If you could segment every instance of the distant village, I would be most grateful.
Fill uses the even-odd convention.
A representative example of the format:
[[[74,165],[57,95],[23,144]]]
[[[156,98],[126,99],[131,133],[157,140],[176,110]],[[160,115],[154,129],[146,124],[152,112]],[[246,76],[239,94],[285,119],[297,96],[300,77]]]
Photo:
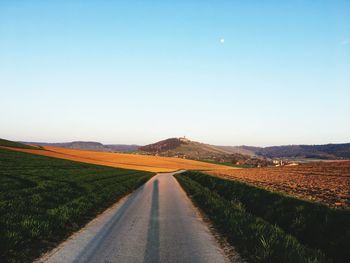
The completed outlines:
[[[274,166],[278,167],[281,166],[296,166],[300,164],[294,161],[279,159],[275,159],[271,162],[273,162]]]

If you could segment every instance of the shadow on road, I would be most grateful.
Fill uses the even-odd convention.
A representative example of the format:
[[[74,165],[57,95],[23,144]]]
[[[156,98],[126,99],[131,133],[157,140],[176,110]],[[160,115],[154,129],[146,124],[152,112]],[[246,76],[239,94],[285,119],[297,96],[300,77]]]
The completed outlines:
[[[159,251],[160,247],[159,218],[159,180],[154,180],[153,184],[152,203],[150,213],[150,220],[148,228],[146,248],[144,258],[144,263],[159,263],[160,261],[160,256]]]

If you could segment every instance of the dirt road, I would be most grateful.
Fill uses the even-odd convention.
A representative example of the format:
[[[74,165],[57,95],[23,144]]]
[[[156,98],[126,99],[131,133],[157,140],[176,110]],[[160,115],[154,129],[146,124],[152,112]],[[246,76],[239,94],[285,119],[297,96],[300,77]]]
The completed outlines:
[[[216,240],[200,217],[195,208],[173,176],[174,173],[158,174],[135,192],[123,200],[96,219],[81,231],[73,236],[59,247],[39,260],[41,262],[150,262],[154,263],[161,262],[229,262]]]

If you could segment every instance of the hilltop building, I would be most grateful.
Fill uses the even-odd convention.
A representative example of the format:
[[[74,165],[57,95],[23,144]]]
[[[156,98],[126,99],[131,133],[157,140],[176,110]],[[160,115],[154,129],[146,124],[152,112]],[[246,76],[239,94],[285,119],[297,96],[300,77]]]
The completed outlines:
[[[191,141],[187,138],[185,137],[187,136],[182,136],[184,137],[180,137],[179,140],[182,142],[186,142],[186,143]]]

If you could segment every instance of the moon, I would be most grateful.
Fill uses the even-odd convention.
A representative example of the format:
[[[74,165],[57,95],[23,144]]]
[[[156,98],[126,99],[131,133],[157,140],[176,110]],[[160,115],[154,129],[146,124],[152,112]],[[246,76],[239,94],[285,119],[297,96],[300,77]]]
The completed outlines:
[[[224,38],[221,38],[220,41],[221,44],[224,44],[225,40]]]

